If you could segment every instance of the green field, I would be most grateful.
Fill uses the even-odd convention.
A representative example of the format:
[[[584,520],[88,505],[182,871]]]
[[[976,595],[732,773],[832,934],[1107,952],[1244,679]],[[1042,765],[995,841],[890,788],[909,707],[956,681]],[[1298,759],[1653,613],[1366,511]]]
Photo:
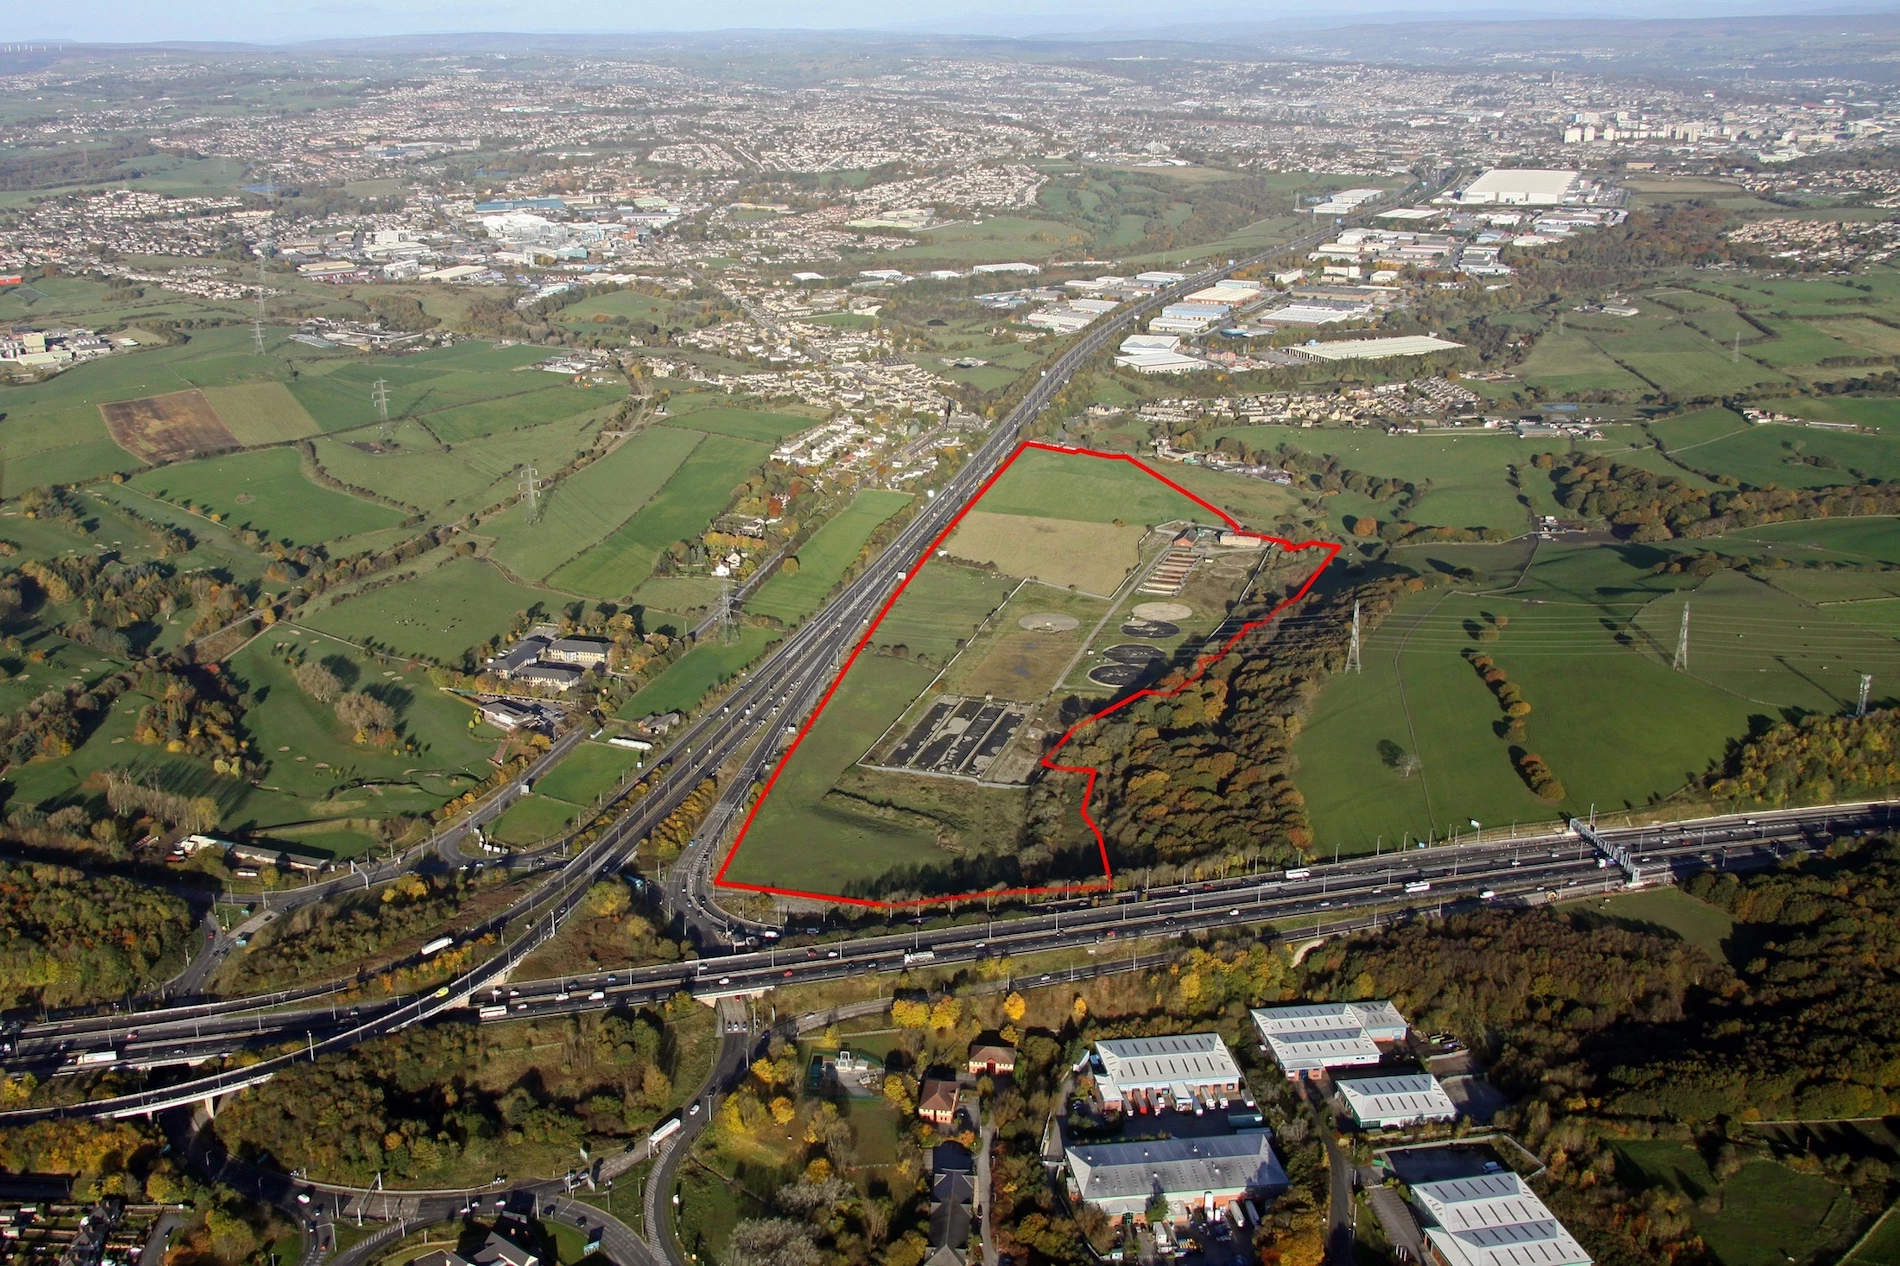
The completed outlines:
[[[1773,338],[1744,349],[1748,355],[1777,368],[1815,365],[1825,359],[1843,357],[1861,357],[1866,355],[1866,349],[1837,339],[1823,332],[1824,328],[1803,322],[1762,318],[1760,323],[1771,331]]]
[[[1883,517],[1846,520],[1815,520],[1773,524],[1741,530],[1722,539],[1765,548],[1772,553],[1800,562],[1829,562],[1850,565],[1881,565],[1900,566],[1900,519]]]
[[[458,559],[408,580],[386,586],[328,608],[305,621],[309,626],[355,641],[370,640],[399,652],[450,664],[459,663],[465,650],[506,631],[519,611],[537,607],[546,613],[561,604],[561,596],[513,584],[490,564],[474,559]]]
[[[1564,907],[1575,920],[1587,926],[1612,925],[1650,933],[1660,930],[1695,945],[1716,962],[1728,961],[1727,943],[1737,921],[1729,913],[1693,897],[1676,886],[1661,886],[1569,903]]]
[[[730,643],[711,641],[700,643],[668,667],[624,705],[616,714],[625,720],[676,711],[688,711],[697,706],[710,690],[728,680],[755,660],[780,635],[761,628],[746,626],[740,628],[736,640]]]
[[[1843,1259],[1841,1266],[1900,1266],[1900,1217],[1896,1217],[1890,1208],[1878,1224],[1848,1257]]]
[[[1537,472],[1529,470],[1529,457],[1540,452],[1568,452],[1570,440],[1520,440],[1510,433],[1482,432],[1464,434],[1390,435],[1367,430],[1318,432],[1283,426],[1243,426],[1218,432],[1243,438],[1252,448],[1270,450],[1286,443],[1309,453],[1334,455],[1348,468],[1382,478],[1398,478],[1428,487],[1412,514],[1413,521],[1426,525],[1473,528],[1486,527],[1516,535],[1528,527],[1528,513],[1510,482],[1508,467],[1518,466],[1526,491],[1539,492]],[[1382,520],[1393,517],[1388,508],[1343,495],[1327,498],[1328,517],[1343,531],[1342,518],[1349,513],[1365,513]],[[1643,439],[1624,426],[1608,429],[1609,440],[1578,444],[1580,451],[1621,456]],[[1556,510],[1552,497],[1544,492],[1540,503],[1545,514]]]
[[[1900,399],[1845,397],[1804,397],[1794,398],[1758,400],[1756,406],[1806,419],[1851,423],[1862,426],[1881,428],[1900,426]]]
[[[517,498],[524,467],[533,465],[540,473],[558,470],[590,446],[597,422],[589,415],[527,430],[501,433],[445,448],[417,421],[407,420],[393,424],[385,451],[374,452],[359,444],[363,438],[319,437],[313,442],[319,463],[333,478],[431,513],[475,511]]]
[[[533,847],[558,836],[570,826],[583,810],[578,805],[537,792],[515,800],[494,823],[491,833],[496,842],[515,847]]]
[[[917,234],[918,243],[880,256],[892,262],[880,266],[903,267],[930,262],[961,264],[996,262],[1007,258],[1045,259],[1057,253],[1086,247],[1087,235],[1067,225],[1055,221],[1005,217],[983,219],[981,223],[956,223]]]
[[[669,419],[666,425],[772,444],[818,425],[817,419],[798,415],[766,412],[715,406],[684,412]]]
[[[541,495],[538,513],[533,518],[525,500],[483,522],[482,530],[499,537],[492,556],[517,575],[539,580],[612,533],[657,497],[666,493],[673,478],[703,440],[697,433],[666,428],[650,428],[626,440],[608,454],[555,484]]]
[[[577,387],[544,375],[553,386],[532,382],[515,384],[527,388],[515,394],[413,415],[444,445],[457,445],[476,438],[546,426],[613,406],[622,397],[608,387]]]
[[[842,894],[900,867],[930,865],[945,860],[929,830],[903,821],[886,820],[827,795],[839,779],[930,681],[934,670],[914,663],[882,657],[855,665],[790,760],[762,805],[726,877],[727,881]]]
[[[379,817],[403,811],[427,812],[486,775],[493,745],[472,735],[468,725],[475,712],[464,700],[436,689],[419,669],[396,670],[328,638],[280,624],[245,648],[230,662],[230,671],[263,706],[253,708],[247,719],[259,758],[268,764],[259,786],[241,807],[248,823],[263,828],[326,818]],[[300,645],[312,661],[326,664],[348,688],[365,690],[396,707],[401,735],[415,740],[420,750],[413,754],[357,746],[328,705],[320,704],[297,687],[288,666],[272,652],[289,643]]]
[[[144,463],[112,442],[98,408],[99,404],[173,392],[193,386],[223,385],[252,378],[282,377],[286,372],[281,362],[252,355],[246,331],[231,329],[199,332],[189,344],[123,353],[73,368],[47,381],[5,389],[7,460],[0,495],[15,496],[29,487],[79,481],[110,473],[138,471]]]
[[[1671,396],[1686,398],[1718,396],[1764,383],[1786,381],[1781,374],[1719,345],[1683,324],[1634,326],[1626,332],[1593,334],[1592,341],[1623,365]]]
[[[698,537],[729,504],[734,490],[768,454],[765,444],[721,435],[706,435],[656,495],[608,536],[548,576],[549,585],[591,597],[620,598],[634,591],[651,573],[661,553],[680,541]]]
[[[1564,809],[1638,807],[1678,789],[1720,757],[1728,740],[1747,731],[1753,717],[1780,713],[1759,701],[1760,691],[1819,705],[1826,697],[1806,680],[1818,666],[1806,658],[1748,663],[1754,698],[1736,693],[1723,671],[1678,672],[1668,667],[1674,627],[1662,612],[1681,609],[1672,591],[1696,583],[1692,576],[1653,576],[1605,548],[1544,545],[1520,586],[1491,596],[1428,593],[1409,598],[1367,640],[1363,671],[1330,681],[1294,747],[1320,851],[1366,852],[1400,838],[1467,827],[1473,817],[1488,827],[1554,819]],[[1501,708],[1461,653],[1468,648],[1491,654],[1533,707],[1522,747],[1543,756],[1568,792],[1564,805],[1549,805],[1530,794],[1510,762],[1510,744],[1494,732]],[[1469,634],[1486,612],[1511,617],[1499,640],[1481,646]],[[1710,605],[1710,644],[1734,631],[1718,612],[1725,599],[1697,591],[1694,601]],[[1843,621],[1828,621],[1830,639],[1871,638]],[[1658,723],[1630,724],[1635,699]],[[1418,757],[1419,772],[1402,776],[1401,753]],[[1669,640],[1644,636],[1652,620]],[[1713,663],[1734,662],[1712,650]]]
[[[545,425],[617,403],[625,393],[612,387],[576,387],[564,377],[525,368],[547,355],[546,349],[524,346],[504,348],[472,342],[401,357],[376,357],[327,362],[289,382],[289,391],[325,432],[381,427],[373,396],[376,382],[385,382],[391,420],[413,418],[426,427],[433,442],[452,445],[490,434]]]
[[[764,583],[746,607],[750,611],[795,624],[816,610],[861,552],[876,527],[911,503],[911,495],[878,489],[861,491],[850,504],[820,527],[797,551],[798,570],[790,575],[782,570]]]
[[[1713,473],[1730,475],[1750,486],[1823,487],[1850,484],[1866,479],[1884,480],[1900,476],[1900,434],[1843,432],[1780,424],[1751,424],[1729,409],[1708,409],[1649,424],[1677,462]]]
[[[593,295],[560,311],[556,319],[567,325],[592,323],[595,316],[620,316],[639,323],[656,324],[670,319],[670,310],[665,300],[636,291],[622,288]]]
[[[1615,1145],[1620,1159],[1640,1186],[1660,1186],[1697,1200],[1706,1195],[1720,1196],[1714,1212],[1692,1203],[1693,1225],[1721,1266],[1775,1266],[1821,1259],[1823,1252],[1845,1250],[1866,1221],[1843,1186],[1818,1174],[1799,1172],[1772,1160],[1752,1160],[1727,1182],[1718,1182],[1693,1146],[1667,1140],[1626,1140]]]
[[[300,455],[292,448],[273,448],[197,460],[145,472],[128,481],[135,489],[180,505],[190,503],[235,526],[252,528],[272,539],[312,545],[396,525],[404,518],[400,511],[320,486],[303,474]]]
[[[1720,572],[1689,593],[1657,599],[1637,617],[1637,624],[1661,644],[1673,646],[1685,600],[1691,607],[1690,675],[1736,697],[1764,707],[1834,712],[1856,700],[1861,671],[1885,678],[1900,666],[1900,644],[1892,636],[1844,617],[1838,608],[1822,608],[1775,587],[1733,572]]]
[[[1586,390],[1624,391],[1644,389],[1645,384],[1600,349],[1586,334],[1575,331],[1545,333],[1535,344],[1530,354],[1517,371],[1519,377],[1559,395]]]
[[[921,567],[871,635],[873,646],[907,646],[912,656],[925,655],[938,664],[945,663],[988,613],[1001,606],[1018,583],[1015,578],[935,559]]]
[[[1105,523],[1119,520],[1125,523],[1151,525],[1179,520],[1216,521],[1209,512],[1131,462],[1031,448],[1023,451],[978,502],[983,511]],[[1172,480],[1188,468],[1170,468],[1161,472]],[[1221,477],[1223,483],[1253,483],[1236,477]]]
[[[617,785],[625,773],[639,764],[642,754],[635,750],[601,743],[584,743],[535,784],[536,793],[575,804],[591,803],[602,792]]]

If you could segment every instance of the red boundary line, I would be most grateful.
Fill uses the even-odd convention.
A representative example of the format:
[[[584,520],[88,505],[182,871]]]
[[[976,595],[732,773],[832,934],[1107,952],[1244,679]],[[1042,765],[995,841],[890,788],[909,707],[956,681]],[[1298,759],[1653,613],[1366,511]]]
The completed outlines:
[[[1304,598],[1327,565],[1339,554],[1340,544],[1311,540],[1299,542],[1246,529],[1224,511],[1130,455],[1034,441],[1022,441],[929,545],[871,622],[798,734],[782,755],[741,826],[713,882],[724,888],[882,909],[917,907],[990,897],[1041,895],[1111,890],[1112,871],[1102,831],[1087,809],[1100,771],[1094,767],[1057,764],[1052,759],[1079,730],[1145,697],[1173,697],[1197,681],[1244,636],[1268,623],[1288,606]],[[1327,556],[1296,592],[1276,604],[1267,614],[1242,626],[1214,652],[1201,656],[1181,683],[1169,690],[1143,689],[1072,725],[1040,760],[1046,769],[1087,775],[1080,812],[1097,841],[1105,876],[1100,881],[923,897],[899,903],[730,881],[725,877],[768,794],[895,603],[948,536],[1028,448],[1128,463],[1215,515],[1235,534],[1253,537],[1292,551],[1318,549]]]

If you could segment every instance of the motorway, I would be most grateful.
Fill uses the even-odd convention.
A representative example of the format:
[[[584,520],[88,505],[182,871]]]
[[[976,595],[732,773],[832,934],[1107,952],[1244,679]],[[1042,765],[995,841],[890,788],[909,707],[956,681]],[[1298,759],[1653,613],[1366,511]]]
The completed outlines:
[[[666,899],[703,950],[770,928],[736,919],[711,901],[708,872],[725,824],[770,761],[795,718],[808,717],[848,649],[868,637],[863,628],[919,554],[1016,447],[1022,429],[1083,364],[1144,313],[1247,265],[1297,250],[1324,236],[1319,232],[1245,259],[1206,269],[1118,313],[1083,336],[1041,374],[1015,408],[880,555],[818,614],[782,641],[713,708],[692,721],[644,783],[645,795],[593,842],[566,861],[536,860],[549,876],[479,928],[462,930],[458,940],[492,934],[504,949],[435,992],[337,1016],[325,1005],[326,1024],[318,1028],[313,1005],[353,987],[354,980],[333,981],[267,996],[136,1010],[123,1015],[68,1017],[21,1034],[11,1059],[48,1058],[45,1042],[56,1041],[61,1062],[92,1052],[86,1046],[126,1033],[128,1063],[186,1065],[208,1057],[207,1039],[255,1045],[273,1032],[280,1042],[296,1037],[295,1023],[277,1014],[286,1007],[304,1023],[305,1058],[392,1032],[454,1008],[504,983],[520,962],[554,935],[594,878],[624,866],[636,846],[703,781],[752,747],[736,773],[728,773],[719,802],[666,880]],[[253,1066],[187,1080],[183,1085],[125,1096],[114,1110],[128,1113],[160,1109],[254,1085],[300,1056],[288,1051]],[[396,873],[408,858],[359,875],[346,875],[269,902],[273,913]],[[460,857],[459,842],[486,815],[499,813],[509,797],[503,792],[425,844],[447,858]],[[545,767],[582,740],[578,729],[563,735],[525,778]]]
[[[1409,850],[1310,868],[1108,894],[1038,907],[1039,913],[994,921],[967,914],[961,921],[850,939],[779,937],[757,951],[557,979],[487,984],[468,995],[468,1006],[489,1008],[489,1023],[659,1003],[684,990],[708,1003],[792,985],[1067,949],[1085,952],[1099,964],[1134,955],[1149,961],[1157,938],[1272,926],[1284,940],[1337,931],[1484,905],[1521,906],[1626,887],[1627,874],[1580,835],[1567,832]],[[296,1006],[208,1016],[147,1012],[129,1032],[125,1020],[104,1018],[25,1026],[1,1067],[45,1075],[68,1068],[77,1052],[111,1053],[110,1066],[174,1070],[249,1050],[323,1051],[418,1019],[416,999],[396,999],[376,1004]],[[1603,850],[1626,849],[1646,881],[1669,882],[1704,868],[1742,869],[1774,864],[1794,851],[1819,849],[1838,834],[1888,828],[1898,805],[1884,802],[1722,817],[1656,827],[1605,829],[1597,834]],[[89,1104],[1,1113],[0,1122],[49,1115],[136,1113],[167,1092],[158,1089]],[[222,1091],[188,1076],[172,1102]],[[1061,971],[1016,973],[1018,987],[1054,983]],[[460,1002],[432,998],[441,1012]]]
[[[799,631],[814,636],[819,653],[805,654],[806,647],[789,645],[751,671],[747,685],[768,679],[791,716],[807,716],[823,695],[845,657],[870,641],[869,623],[904,577],[926,559],[928,548],[1017,448],[1025,427],[1084,364],[1148,311],[1171,302],[1239,269],[1318,242],[1327,233],[1316,233],[1224,266],[1207,268],[1092,327],[1039,376],[1026,394],[961,467],[835,601]],[[714,939],[731,940],[736,926],[755,934],[765,928],[738,919],[716,903],[710,890],[726,827],[742,811],[755,783],[763,779],[780,755],[780,743],[762,742],[724,786],[704,826],[667,875],[664,886],[670,910],[680,915],[704,947]]]
[[[710,878],[726,829],[804,718],[809,718],[849,650],[869,637],[865,627],[907,570],[1018,445],[1023,429],[1084,363],[1148,311],[1247,266],[1313,245],[1334,230],[1330,227],[1223,266],[1208,268],[1108,318],[1064,351],[946,484],[836,599],[765,655],[723,699],[720,706],[697,717],[675,738],[657,769],[642,782],[644,797],[579,857],[563,862],[546,852],[501,863],[521,871],[554,871],[547,880],[480,927],[460,929],[458,939],[507,932],[550,914],[557,924],[573,906],[574,888],[583,877],[612,870],[707,777],[745,753],[739,768],[727,771],[719,799],[694,839],[661,882],[667,908],[704,952],[769,930],[718,907]],[[184,972],[168,984],[164,1000],[198,994],[243,937],[290,911],[355,887],[386,882],[436,856],[448,865],[473,865],[478,859],[463,847],[488,822],[502,813],[520,788],[556,764],[585,739],[584,726],[562,733],[534,764],[405,855],[286,893],[225,896],[258,906],[242,925],[207,939]],[[262,996],[194,1003],[190,1017],[199,1020],[339,996],[358,984],[350,976]],[[171,1009],[159,1006],[100,1017],[124,1026]],[[74,1009],[61,1018],[83,1020],[87,1013]]]

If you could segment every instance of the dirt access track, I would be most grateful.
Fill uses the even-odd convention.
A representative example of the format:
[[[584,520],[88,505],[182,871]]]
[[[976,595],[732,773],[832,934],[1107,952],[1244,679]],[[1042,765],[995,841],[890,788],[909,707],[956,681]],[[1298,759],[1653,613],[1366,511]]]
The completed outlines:
[[[1059,763],[1059,755],[1079,731],[1145,697],[1171,697],[1192,684],[1242,638],[1272,621],[1287,607],[1303,599],[1342,546],[1315,540],[1297,542],[1245,529],[1228,514],[1132,456],[1024,440],[926,547],[857,641],[811,715],[779,759],[714,877],[714,885],[734,890],[883,909],[906,908],[994,897],[1101,891],[1111,888],[1112,869],[1104,836],[1087,809],[1100,771],[1093,767]],[[932,896],[896,902],[732,881],[726,878],[762,806],[861,654],[873,644],[880,624],[924,566],[928,565],[944,542],[1023,453],[1032,448],[1074,457],[1129,464],[1208,513],[1234,534],[1256,538],[1291,552],[1311,550],[1322,558],[1300,587],[1261,617],[1243,625],[1214,650],[1200,657],[1178,685],[1168,689],[1145,689],[1131,693],[1070,727],[1040,759],[1043,767],[1052,771],[1085,775],[1080,814],[1097,842],[1103,869],[1102,879],[1090,883]]]

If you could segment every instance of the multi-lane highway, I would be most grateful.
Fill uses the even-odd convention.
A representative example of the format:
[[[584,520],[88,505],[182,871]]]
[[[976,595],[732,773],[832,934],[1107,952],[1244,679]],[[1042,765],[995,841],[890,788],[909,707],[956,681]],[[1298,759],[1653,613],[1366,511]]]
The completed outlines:
[[[487,984],[466,999],[494,1022],[660,1002],[683,990],[710,1001],[797,984],[1067,949],[1085,951],[1099,962],[1155,952],[1154,939],[1201,932],[1247,932],[1269,925],[1288,939],[1485,904],[1522,905],[1626,887],[1629,876],[1605,854],[1622,849],[1644,882],[1667,882],[1698,869],[1760,867],[1843,834],[1889,827],[1898,805],[1884,802],[1706,819],[1664,826],[1602,830],[1597,845],[1575,832],[1417,849],[1297,870],[1121,892],[1044,908],[1047,912],[994,921],[967,914],[959,921],[852,939],[779,938],[756,951],[558,979]],[[99,1063],[162,1069],[261,1048],[320,1050],[344,1037],[374,1034],[416,1019],[416,1000],[398,999],[376,1004],[297,1006],[208,1015],[147,1013],[132,1031],[112,1020],[69,1021],[23,1028],[5,1067],[44,1074],[71,1067],[76,1054],[112,1055]],[[149,1097],[136,1096],[58,1110],[78,1114],[141,1111]],[[1018,977],[1027,986],[1042,983],[1043,973],[1031,969]]]
[[[660,769],[641,783],[643,798],[579,858],[563,862],[549,854],[512,859],[514,869],[555,871],[546,882],[468,935],[507,935],[527,918],[561,917],[571,906],[572,886],[596,867],[617,865],[706,778],[743,753],[744,762],[726,774],[720,797],[699,833],[663,881],[669,912],[681,917],[690,936],[706,949],[766,930],[718,906],[710,877],[727,827],[819,699],[850,649],[866,636],[867,623],[924,549],[1015,449],[1024,428],[1083,365],[1145,313],[1239,269],[1311,245],[1331,232],[1328,228],[1220,267],[1210,267],[1108,318],[1075,342],[1032,383],[1022,399],[965,464],[828,607],[775,647],[722,701],[676,736]],[[208,938],[188,968],[167,988],[166,999],[188,997],[202,990],[240,937],[298,907],[396,877],[435,856],[454,866],[481,861],[465,847],[486,823],[503,812],[520,788],[562,760],[584,739],[585,729],[577,727],[557,737],[549,751],[474,808],[404,855],[293,891],[255,897],[260,908],[241,926]],[[198,1018],[320,999],[354,988],[354,978],[343,978],[255,999],[201,1003]]]

